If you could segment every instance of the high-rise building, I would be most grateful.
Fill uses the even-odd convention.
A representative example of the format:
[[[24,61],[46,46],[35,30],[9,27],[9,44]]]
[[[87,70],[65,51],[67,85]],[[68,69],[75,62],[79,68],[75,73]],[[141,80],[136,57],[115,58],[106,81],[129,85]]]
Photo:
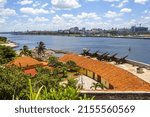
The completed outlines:
[[[148,32],[148,27],[143,27],[139,26],[141,27],[132,26],[131,28],[131,32]]]

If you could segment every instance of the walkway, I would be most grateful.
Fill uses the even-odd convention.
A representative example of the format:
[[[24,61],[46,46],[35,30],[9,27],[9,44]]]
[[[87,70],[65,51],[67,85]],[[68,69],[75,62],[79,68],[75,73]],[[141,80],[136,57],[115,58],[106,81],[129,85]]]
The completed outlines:
[[[76,78],[78,82],[77,85],[78,87],[78,85],[82,85],[83,83],[83,90],[93,90],[89,87],[93,86],[93,83],[98,83],[98,82],[84,75],[79,76],[78,78]],[[101,88],[97,88],[97,90],[101,90]],[[94,89],[94,88],[93,87],[93,89]]]

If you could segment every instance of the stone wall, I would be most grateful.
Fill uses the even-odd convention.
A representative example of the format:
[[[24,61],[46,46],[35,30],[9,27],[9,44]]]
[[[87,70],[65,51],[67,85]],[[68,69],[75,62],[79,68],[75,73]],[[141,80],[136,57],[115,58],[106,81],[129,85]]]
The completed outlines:
[[[81,93],[81,95],[84,95],[85,94],[89,97],[94,97],[92,96],[96,97],[93,99],[98,100],[150,100],[150,93],[144,93],[146,92],[141,93],[143,92],[137,93],[129,93],[131,92],[127,93],[120,93],[122,92],[118,93],[105,93],[107,92],[103,93],[104,92],[100,93],[96,93],[92,92],[93,93]]]
[[[126,59],[127,63],[132,64],[130,65],[142,67],[150,70],[150,65],[145,63],[134,61],[135,60]]]

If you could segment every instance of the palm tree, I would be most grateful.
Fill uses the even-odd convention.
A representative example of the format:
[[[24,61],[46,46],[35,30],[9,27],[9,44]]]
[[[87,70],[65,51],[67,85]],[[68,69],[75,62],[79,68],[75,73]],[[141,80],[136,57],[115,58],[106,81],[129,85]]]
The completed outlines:
[[[66,64],[70,71],[74,71],[74,68],[77,67],[76,63],[74,61],[70,60],[69,62],[68,60]]]
[[[99,87],[103,89],[106,87],[101,83],[92,83],[92,86],[90,88],[92,89],[93,87],[95,91],[98,87]]]
[[[44,42],[40,41],[42,42],[39,42],[38,46],[36,47],[38,56],[40,57],[41,55],[45,55],[45,52],[46,48]]]
[[[24,45],[22,49],[20,49],[20,56],[24,55],[27,56],[32,56],[32,54],[31,49],[30,51],[27,45]]]

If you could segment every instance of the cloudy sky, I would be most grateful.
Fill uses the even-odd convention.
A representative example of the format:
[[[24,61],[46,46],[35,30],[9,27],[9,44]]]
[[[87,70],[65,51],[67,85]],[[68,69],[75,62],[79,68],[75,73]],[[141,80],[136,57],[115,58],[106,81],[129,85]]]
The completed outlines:
[[[137,25],[141,24],[142,26],[146,26],[150,28],[150,0],[0,0],[0,31],[15,31],[38,30],[52,30],[65,29],[76,26],[81,27],[79,28],[85,27],[88,29],[94,28],[98,28],[109,29],[113,27],[116,28],[128,28],[133,25]]]

